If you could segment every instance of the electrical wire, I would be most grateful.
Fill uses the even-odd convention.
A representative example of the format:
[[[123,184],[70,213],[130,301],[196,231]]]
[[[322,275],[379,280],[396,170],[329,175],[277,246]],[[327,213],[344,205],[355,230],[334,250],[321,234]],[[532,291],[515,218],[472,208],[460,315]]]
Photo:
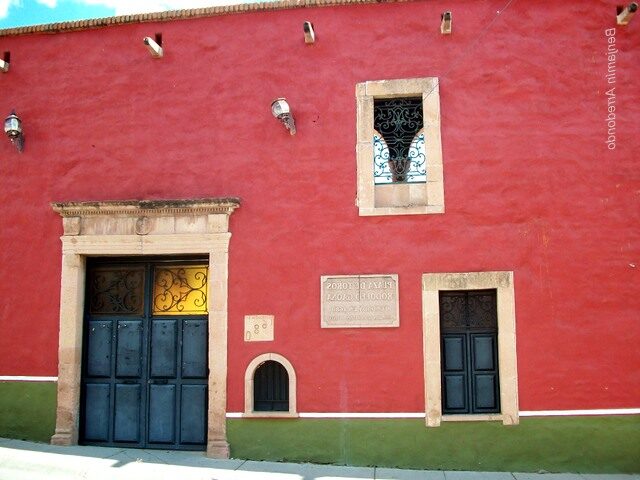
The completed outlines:
[[[489,30],[498,19],[516,0],[508,0],[505,5],[501,9],[497,11],[495,16],[489,22],[476,36],[472,41],[470,47],[454,61],[441,77],[440,75],[434,85],[426,95],[427,97],[439,86],[441,79],[446,78],[448,75],[460,62],[463,59],[472,52],[479,41]]]

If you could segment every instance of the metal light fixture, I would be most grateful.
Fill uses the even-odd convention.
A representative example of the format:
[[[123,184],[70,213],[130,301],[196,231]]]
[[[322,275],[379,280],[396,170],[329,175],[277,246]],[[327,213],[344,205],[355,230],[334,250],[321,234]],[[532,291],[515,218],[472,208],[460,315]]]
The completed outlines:
[[[290,107],[285,98],[278,98],[272,102],[271,107],[272,112],[273,116],[280,120],[283,124],[289,131],[291,135],[295,135],[296,131],[295,121],[291,113]]]
[[[22,123],[21,119],[17,116],[15,110],[4,120],[4,129],[5,133],[16,147],[19,152],[22,152],[24,147],[24,137],[22,129]]]
[[[313,25],[310,21],[305,21],[303,25],[304,37],[306,45],[307,44],[313,44],[315,41],[315,33]]]
[[[153,58],[163,58],[162,35],[159,33],[157,33],[154,39],[150,37],[144,37],[143,42],[146,46],[150,53]]]
[[[448,35],[452,33],[452,13],[449,11],[445,11],[441,16],[441,33],[444,35]]]
[[[637,11],[639,6],[637,2],[631,2],[628,6],[621,10],[617,16],[617,25],[628,25],[634,15]]]
[[[3,57],[4,58],[0,58],[0,72],[5,73],[9,72],[10,62],[10,53],[9,51],[5,51]]]

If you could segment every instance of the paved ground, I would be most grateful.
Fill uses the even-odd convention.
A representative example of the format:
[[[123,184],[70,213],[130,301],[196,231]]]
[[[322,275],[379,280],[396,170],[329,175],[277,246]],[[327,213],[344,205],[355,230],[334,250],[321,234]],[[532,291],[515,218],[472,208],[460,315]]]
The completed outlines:
[[[118,480],[122,479],[149,480],[343,480],[359,479],[380,480],[640,480],[640,475],[539,474],[494,472],[464,472],[404,470],[368,467],[362,468],[319,465],[247,461],[241,460],[215,460],[207,458],[200,452],[184,452],[94,447],[62,447],[0,438],[0,480]]]

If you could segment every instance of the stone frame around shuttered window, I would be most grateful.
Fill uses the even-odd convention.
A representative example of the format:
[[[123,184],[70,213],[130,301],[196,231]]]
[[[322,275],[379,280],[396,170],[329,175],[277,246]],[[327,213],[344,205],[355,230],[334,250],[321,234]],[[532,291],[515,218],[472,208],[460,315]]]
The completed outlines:
[[[518,425],[519,419],[518,383],[516,345],[516,326],[514,276],[513,271],[491,271],[487,272],[443,273],[426,273],[422,275],[423,355],[426,427],[437,427],[444,421],[501,421],[505,425]],[[497,325],[500,414],[453,414],[443,415],[442,410],[440,309],[439,292],[450,291],[486,290],[495,288],[497,307]]]
[[[356,202],[360,216],[366,216],[444,213],[444,196],[442,155],[440,123],[439,86],[438,77],[427,77],[423,78],[371,81],[356,84],[357,116],[357,143],[356,147],[357,167],[357,197]],[[427,181],[423,183],[392,183],[381,185],[374,184],[374,155],[373,138],[375,133],[374,124],[374,103],[376,99],[407,98],[422,97]]]

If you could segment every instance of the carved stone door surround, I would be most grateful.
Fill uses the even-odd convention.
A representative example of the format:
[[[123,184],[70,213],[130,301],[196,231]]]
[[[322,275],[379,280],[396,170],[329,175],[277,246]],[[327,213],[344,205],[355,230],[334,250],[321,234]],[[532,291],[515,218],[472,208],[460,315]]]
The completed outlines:
[[[60,311],[59,361],[57,393],[56,428],[51,443],[59,445],[72,445],[78,442],[80,406],[80,391],[86,263],[88,256],[199,255],[208,254],[210,276],[208,298],[209,331],[208,335],[209,353],[207,455],[216,458],[229,458],[229,447],[226,437],[227,324],[228,261],[229,231],[229,216],[241,204],[238,198],[207,198],[191,200],[73,202],[52,203],[53,210],[61,215],[63,221]]]

